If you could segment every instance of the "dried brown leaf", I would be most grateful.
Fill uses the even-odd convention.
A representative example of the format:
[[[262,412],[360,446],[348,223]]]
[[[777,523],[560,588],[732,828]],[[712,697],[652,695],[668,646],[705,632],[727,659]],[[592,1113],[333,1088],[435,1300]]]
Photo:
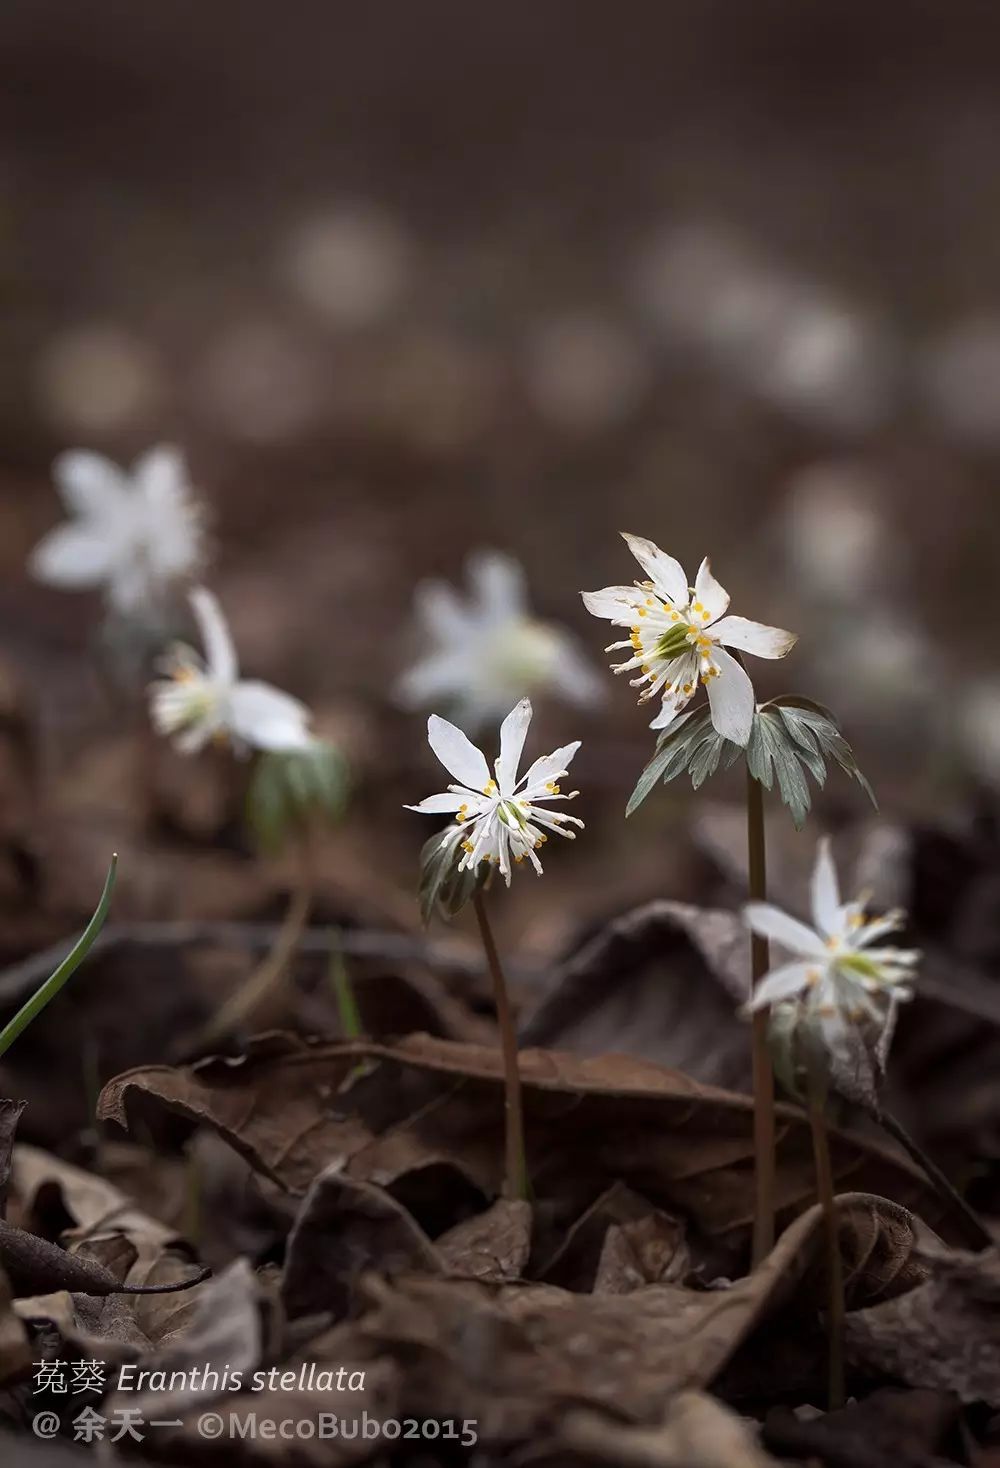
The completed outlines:
[[[525,1200],[500,1198],[496,1200],[487,1210],[457,1224],[436,1240],[436,1246],[447,1273],[496,1283],[509,1282],[522,1277],[530,1253],[532,1221],[531,1207]]]
[[[275,1035],[264,1037],[241,1060],[212,1060],[190,1068],[155,1067],[127,1072],[104,1088],[98,1114],[123,1126],[159,1129],[178,1117],[216,1129],[258,1170],[292,1192],[304,1192],[317,1172],[336,1162],[352,1177],[396,1188],[405,1175],[444,1165],[488,1198],[501,1193],[502,1069],[499,1051],[414,1035],[394,1046],[363,1042],[319,1046]],[[529,1167],[534,1191],[577,1216],[594,1196],[621,1179],[668,1213],[684,1218],[710,1238],[743,1246],[753,1213],[751,1107],[749,1098],[698,1084],[685,1075],[614,1054],[590,1059],[556,1052],[526,1051],[521,1055]],[[834,1171],[840,1184],[892,1198],[952,1236],[943,1206],[915,1167],[866,1140],[834,1131],[831,1137]],[[785,1220],[807,1207],[815,1193],[809,1127],[797,1108],[780,1108],[777,1187],[779,1214]]]

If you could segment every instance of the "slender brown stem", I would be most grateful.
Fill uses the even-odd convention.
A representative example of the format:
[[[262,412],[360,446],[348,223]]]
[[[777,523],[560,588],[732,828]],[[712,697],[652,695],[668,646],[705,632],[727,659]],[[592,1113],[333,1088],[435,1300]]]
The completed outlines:
[[[752,1059],[754,1108],[755,1208],[752,1250],[753,1265],[759,1264],[773,1248],[775,1232],[775,1143],[774,1080],[768,1044],[769,1012],[765,1009],[754,1013],[752,1031]],[[749,895],[752,901],[760,901],[766,899],[766,851],[762,786],[747,769],[747,825],[749,872]],[[769,945],[767,939],[751,934],[751,975],[754,988],[769,968]]]
[[[512,1199],[527,1198],[527,1179],[521,1086],[518,1061],[517,1038],[504,975],[482,894],[478,890],[473,897],[473,904],[488,965],[493,982],[505,1074],[505,1196]]]
[[[823,1213],[828,1297],[827,1316],[828,1348],[828,1407],[832,1412],[845,1404],[844,1357],[844,1292],[833,1176],[824,1108],[825,1086],[815,1067],[810,1064],[808,1076],[808,1110],[814,1155],[818,1199]]]

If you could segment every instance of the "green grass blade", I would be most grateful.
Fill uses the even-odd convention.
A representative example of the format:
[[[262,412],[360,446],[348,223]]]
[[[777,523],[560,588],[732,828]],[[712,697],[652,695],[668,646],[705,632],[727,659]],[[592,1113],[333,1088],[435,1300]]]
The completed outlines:
[[[112,858],[102,894],[96,910],[86,928],[68,955],[0,1031],[0,1057],[6,1052],[20,1035],[62,988],[86,957],[105,922],[114,886],[117,864],[117,853]]]
[[[329,972],[336,999],[341,1027],[345,1037],[352,1040],[363,1037],[363,1027],[360,1012],[355,994],[349,978],[343,956],[335,939],[329,957]]]

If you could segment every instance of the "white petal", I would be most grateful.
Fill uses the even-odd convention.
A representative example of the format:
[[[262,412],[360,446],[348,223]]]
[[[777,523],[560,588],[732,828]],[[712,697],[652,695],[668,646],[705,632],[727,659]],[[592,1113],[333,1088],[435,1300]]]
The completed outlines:
[[[593,592],[581,592],[582,599],[587,610],[594,616],[604,618],[620,625],[631,625],[635,620],[635,609],[646,602],[646,594],[638,588],[626,586],[612,586]]]
[[[739,616],[727,616],[711,628],[713,638],[725,645],[766,659],[776,659],[785,657],[797,641],[797,634],[755,622]]]
[[[570,702],[582,707],[592,707],[603,702],[607,695],[606,682],[579,649],[573,637],[561,629],[551,628],[553,635],[557,640],[557,648],[549,675],[549,682],[552,689]]]
[[[713,726],[724,737],[741,746],[746,746],[750,736],[755,705],[753,686],[748,676],[739,663],[720,647],[712,648],[712,656],[720,671],[718,676],[710,678],[707,686]]]
[[[827,938],[842,930],[842,918],[838,878],[832,856],[829,838],[823,837],[819,843],[811,884],[812,917],[817,931]]]
[[[526,698],[519,701],[512,711],[504,719],[500,729],[500,753],[495,765],[497,781],[502,794],[509,795],[513,793],[516,783],[517,772],[527,732],[532,716],[531,702]]]
[[[807,957],[827,959],[830,954],[821,936],[801,922],[769,903],[755,902],[744,905],[743,910],[744,920],[754,933],[779,943],[790,951]]]
[[[35,547],[29,559],[29,569],[35,578],[51,585],[66,588],[87,588],[96,586],[108,579],[114,565],[116,548],[114,540],[83,522],[68,522],[56,527]]]
[[[465,642],[475,631],[475,620],[451,586],[441,580],[428,580],[417,585],[414,598],[416,612],[430,636],[443,646],[450,648],[455,644]]]
[[[814,965],[807,962],[797,961],[777,968],[768,973],[756,987],[746,1008],[750,1010],[777,1003],[796,995],[806,988],[809,974],[814,971]]]
[[[233,734],[258,749],[282,751],[308,748],[312,742],[308,729],[309,710],[300,701],[267,683],[253,680],[237,683],[228,693],[228,722]]]
[[[413,708],[435,701],[456,697],[462,694],[467,680],[469,662],[465,652],[439,652],[419,660],[396,680],[393,691],[395,699],[404,707]]]
[[[482,791],[491,779],[489,769],[484,755],[459,728],[437,715],[431,715],[428,720],[428,743],[441,763],[458,782],[474,790]]]
[[[415,805],[405,805],[403,808],[423,813],[454,813],[467,803],[466,797],[461,793],[444,793],[427,797]]]
[[[159,505],[168,502],[174,502],[183,497],[188,487],[188,481],[183,454],[175,445],[161,444],[146,452],[134,463],[132,472],[136,487],[141,495],[150,503]]]
[[[518,617],[524,613],[526,606],[525,573],[523,567],[514,558],[499,552],[487,550],[473,553],[467,561],[469,581],[487,621],[492,624],[499,623]]]
[[[87,451],[75,450],[61,453],[53,463],[52,474],[64,503],[71,512],[82,517],[101,520],[112,520],[127,510],[128,492],[127,479],[120,468],[104,456]]]
[[[195,587],[189,594],[189,600],[199,627],[205,652],[208,671],[212,678],[223,683],[233,683],[238,675],[237,655],[220,604],[213,594],[204,587]]]
[[[664,552],[650,540],[622,532],[623,537],[638,562],[653,580],[656,587],[664,596],[680,608],[686,606],[689,599],[688,583],[683,568],[677,560]]]
[[[730,600],[729,595],[716,580],[712,574],[708,556],[702,562],[695,581],[695,599],[709,614],[709,623],[715,623],[727,610]]]
[[[581,746],[580,740],[559,748],[550,754],[539,758],[531,765],[522,781],[524,797],[530,800],[532,791],[544,791],[546,784],[567,771],[572,760]]]

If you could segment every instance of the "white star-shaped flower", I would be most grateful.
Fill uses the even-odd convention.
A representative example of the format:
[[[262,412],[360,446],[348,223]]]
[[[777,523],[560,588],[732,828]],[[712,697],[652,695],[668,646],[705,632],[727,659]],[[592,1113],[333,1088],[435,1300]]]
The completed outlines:
[[[188,646],[178,645],[163,663],[167,678],[154,682],[149,689],[151,717],[157,733],[173,737],[176,747],[185,753],[195,753],[213,738],[228,738],[238,754],[253,748],[272,751],[302,750],[313,744],[308,728],[310,712],[301,702],[264,681],[240,679],[236,651],[218,601],[207,589],[194,587],[189,597],[205,650],[204,660]]]
[[[662,710],[650,727],[666,728],[691,700],[700,682],[707,687],[713,726],[725,738],[745,747],[750,735],[755,705],[753,686],[741,664],[727,651],[727,647],[769,659],[784,658],[798,638],[792,633],[726,613],[731,598],[713,576],[707,558],[703,560],[692,588],[679,562],[648,540],[624,533],[623,537],[649,579],[629,587],[615,586],[582,594],[585,606],[593,615],[630,628],[630,640],[613,643],[606,651],[628,649],[631,655],[613,669],[617,674],[638,669],[640,675],[629,682],[642,690],[640,703],[661,697]]]
[[[811,886],[813,924],[812,928],[768,903],[750,903],[744,907],[744,919],[754,933],[774,941],[796,957],[772,970],[756,988],[746,1008],[750,1011],[792,1000],[800,1004],[805,1018],[814,1020],[830,1048],[844,1048],[851,1026],[884,1025],[889,1003],[912,998],[913,971],[920,958],[919,951],[883,945],[879,941],[902,928],[905,918],[900,910],[869,920],[865,917],[863,898],[843,904],[828,839],[820,841]]]
[[[604,695],[599,678],[567,630],[532,617],[528,608],[523,568],[514,559],[490,550],[470,555],[466,566],[471,595],[464,598],[442,580],[427,581],[417,588],[416,609],[429,649],[396,683],[396,696],[404,706],[418,708],[438,703],[447,705],[462,725],[471,730],[502,715],[521,696],[547,691],[580,706],[594,705]]]
[[[527,857],[538,874],[543,870],[537,852],[552,833],[575,840],[574,826],[582,829],[584,823],[575,817],[546,809],[547,804],[574,799],[578,792],[563,794],[558,784],[580,746],[579,740],[536,760],[522,777],[517,772],[532,712],[530,701],[523,698],[504,719],[500,729],[500,752],[491,774],[484,754],[456,726],[434,714],[428,720],[428,742],[441,763],[458,783],[447,786],[449,792],[431,796],[408,808],[423,813],[455,813],[455,840],[464,851],[458,870],[472,869],[484,860],[497,864],[509,887],[513,868]]]
[[[53,464],[53,476],[71,519],[48,533],[33,551],[28,565],[35,578],[64,589],[104,588],[109,604],[125,613],[157,604],[171,584],[195,574],[204,561],[203,515],[192,494],[181,452],[171,445],[160,445],[141,456],[127,472],[97,453],[73,450],[60,455]]]

